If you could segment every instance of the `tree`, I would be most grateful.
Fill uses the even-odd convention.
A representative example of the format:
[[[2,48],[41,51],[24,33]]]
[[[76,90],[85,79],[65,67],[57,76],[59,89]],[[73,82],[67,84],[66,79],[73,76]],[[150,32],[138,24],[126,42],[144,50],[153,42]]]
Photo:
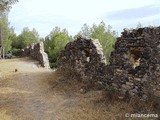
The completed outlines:
[[[91,28],[86,24],[85,23],[81,29],[81,33],[82,37],[84,36],[85,37],[89,37],[87,38],[91,37]]]
[[[1,0],[0,3],[0,11],[3,12],[10,9],[12,4],[16,4],[15,3],[19,1],[17,0]]]
[[[60,52],[69,41],[72,40],[72,37],[68,35],[68,31],[65,29],[61,30],[59,27],[55,27],[45,39],[44,43],[45,47],[45,50],[48,54],[49,59],[50,63],[50,65],[53,69],[53,67],[57,67],[58,59],[59,61],[59,56]]]
[[[100,39],[99,40],[102,46],[105,57],[106,57],[107,63],[109,62],[110,53],[113,51],[113,45],[115,44],[116,38],[115,38],[116,36],[115,31],[112,31],[112,28],[109,24],[107,28],[105,24],[103,21],[102,21],[98,26],[94,24],[92,28],[91,29],[92,33],[91,31],[91,37],[96,39]]]
[[[14,44],[12,44],[14,48],[19,49],[23,49],[32,44],[33,43],[38,42],[39,41],[39,37],[38,33],[35,29],[34,27],[32,31],[30,31],[28,27],[24,27],[26,28],[23,28],[22,32],[17,38],[14,42]]]
[[[4,57],[6,52],[11,49],[11,46],[12,42],[10,38],[9,40],[9,29],[8,25],[9,27],[8,19],[8,15],[7,17],[8,12],[11,7],[11,5],[19,1],[17,0],[0,0],[0,56],[1,58],[3,52],[3,59]]]
[[[9,38],[12,42],[11,46],[13,50],[14,48],[15,50],[17,43],[17,36],[15,32],[14,33],[14,28],[12,26],[10,29],[10,33]]]
[[[143,26],[139,21],[136,28],[137,29],[144,27]]]
[[[1,55],[0,54],[0,58],[2,54],[3,52],[3,57],[4,59],[4,54],[8,52],[7,51],[11,49],[11,40],[9,38],[9,33],[10,33],[9,29],[9,25],[8,21],[7,16],[5,13],[1,13],[0,16],[0,37],[1,35],[0,40],[0,48],[1,46],[0,53]]]

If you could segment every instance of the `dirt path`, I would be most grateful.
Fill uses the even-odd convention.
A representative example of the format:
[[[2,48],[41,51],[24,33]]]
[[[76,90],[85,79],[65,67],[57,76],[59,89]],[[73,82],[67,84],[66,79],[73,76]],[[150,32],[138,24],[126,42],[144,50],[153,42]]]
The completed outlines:
[[[0,61],[0,114],[0,119],[9,120],[77,120],[99,120],[99,118],[106,120],[106,118],[114,117],[112,115],[105,117],[108,112],[102,109],[104,108],[98,109],[96,108],[93,101],[96,101],[101,95],[101,91],[89,92],[86,94],[81,94],[79,91],[82,85],[77,85],[77,81],[68,82],[68,81],[63,79],[52,70],[47,70],[38,66],[38,63],[34,61],[27,58],[19,58],[21,59],[4,60]],[[19,70],[15,73],[15,69]]]
[[[75,80],[75,78],[66,79],[63,75],[56,72],[52,70],[48,70],[40,67],[38,63],[28,58],[21,58],[17,59],[5,60],[0,60],[0,120],[128,120],[128,118],[125,118],[125,113],[133,113],[137,110],[142,109],[143,104],[141,106],[139,101],[136,101],[136,99],[126,102],[115,100],[108,99],[103,99],[101,91],[95,91],[91,90],[84,93],[80,92],[81,88],[84,88],[84,84]],[[154,113],[150,107],[153,104],[146,105],[143,108],[146,111],[143,113]],[[137,106],[137,102],[138,103],[140,107]],[[19,71],[15,72],[15,70],[16,69]],[[141,120],[146,120],[145,118]]]
[[[48,79],[48,76],[52,76],[52,72],[51,70],[47,70],[40,68],[37,67],[36,62],[28,59],[21,59],[17,60],[14,60],[2,61],[1,69],[2,75],[1,74],[0,94],[1,97],[0,102],[1,108],[2,108],[8,112],[6,113],[12,116],[12,117],[16,117],[16,119],[26,119],[30,120],[34,119],[39,120],[44,120],[46,116],[48,116],[49,112],[48,112],[50,107],[53,107],[53,104],[49,103],[49,99],[48,101],[47,98],[49,95],[47,92],[48,87],[46,82],[44,81]],[[19,70],[15,72],[14,73],[15,69]],[[44,111],[46,112],[44,115]],[[51,95],[50,98],[52,97]]]

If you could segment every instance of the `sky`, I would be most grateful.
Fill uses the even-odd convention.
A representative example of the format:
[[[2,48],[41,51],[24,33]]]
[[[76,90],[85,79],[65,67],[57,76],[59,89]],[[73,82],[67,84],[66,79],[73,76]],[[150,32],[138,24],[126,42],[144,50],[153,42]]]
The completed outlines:
[[[160,26],[160,0],[19,0],[19,2],[14,5],[10,11],[9,15],[9,19],[10,25],[14,27],[16,33],[19,35],[24,27],[28,27],[32,30],[34,28],[39,32],[40,37],[44,37],[48,35],[55,26],[59,26],[61,29],[65,28],[68,30],[69,34],[73,36],[77,34],[81,29],[81,28],[85,23],[91,26],[94,24],[98,24],[102,21],[104,21],[106,25],[112,25],[113,30],[117,31],[119,35],[123,30],[123,28],[136,28],[137,24],[140,23],[144,26],[150,26],[148,25],[156,26]]]

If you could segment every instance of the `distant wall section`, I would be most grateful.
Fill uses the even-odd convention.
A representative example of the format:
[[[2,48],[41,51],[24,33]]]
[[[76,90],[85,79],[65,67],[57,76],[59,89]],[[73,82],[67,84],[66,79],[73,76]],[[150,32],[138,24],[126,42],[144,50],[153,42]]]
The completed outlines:
[[[44,46],[43,42],[38,42],[40,43],[35,43],[26,48],[22,50],[21,51],[21,55],[24,56],[29,56],[36,60],[38,60],[42,66],[43,67],[47,68],[48,70],[50,68],[49,63],[48,56],[44,51]]]

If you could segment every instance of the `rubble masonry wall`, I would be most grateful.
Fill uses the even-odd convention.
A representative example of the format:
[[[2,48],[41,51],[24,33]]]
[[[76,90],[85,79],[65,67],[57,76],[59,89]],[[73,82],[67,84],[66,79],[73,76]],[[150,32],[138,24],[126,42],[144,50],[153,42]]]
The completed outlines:
[[[83,80],[85,81],[89,80],[94,82],[97,84],[101,84],[102,86],[111,87],[115,88],[121,95],[126,96],[132,96],[137,95],[145,99],[147,99],[150,95],[155,93],[160,92],[160,27],[151,28],[147,27],[145,28],[134,29],[132,30],[125,29],[122,33],[121,37],[117,38],[114,48],[114,50],[111,54],[110,59],[110,64],[108,65],[105,64],[105,58],[102,51],[102,47],[98,40],[82,38],[77,38],[76,40],[69,42],[61,53],[60,60],[60,68],[69,68],[74,70],[79,73]]]

